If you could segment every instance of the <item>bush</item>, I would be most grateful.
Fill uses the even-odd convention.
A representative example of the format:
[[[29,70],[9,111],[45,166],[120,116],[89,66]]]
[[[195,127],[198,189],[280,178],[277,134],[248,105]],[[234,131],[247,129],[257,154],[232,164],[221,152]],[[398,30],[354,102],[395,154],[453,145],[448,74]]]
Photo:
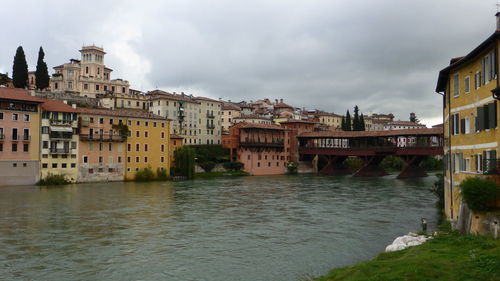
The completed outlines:
[[[168,180],[169,178],[168,173],[167,175],[167,171],[166,169],[162,169],[158,168],[157,171],[157,179],[160,180]]]
[[[214,168],[216,164],[215,162],[211,161],[207,161],[205,162],[199,163],[199,166],[204,169],[205,172],[211,172]]]
[[[153,170],[149,167],[148,167],[141,170],[137,171],[135,175],[135,180],[138,181],[150,181],[154,179],[155,178],[154,175]]]
[[[174,153],[175,163],[174,176],[182,176],[190,179],[194,178],[195,151],[191,146],[184,146],[176,149]]]
[[[426,170],[432,171],[441,170],[443,169],[443,161],[442,159],[438,159],[435,157],[429,156],[421,162],[420,167],[421,167]]]
[[[229,158],[229,149],[224,147],[221,145],[192,145],[194,146],[190,146],[194,149],[196,159],[197,158],[197,163],[204,163],[202,162],[212,161],[218,163],[224,162],[228,160]]]
[[[360,158],[356,157],[348,157],[344,162],[344,164],[349,170],[353,172],[357,171],[362,167],[364,163],[363,162]]]
[[[243,169],[244,165],[243,163],[239,162],[226,162],[222,164],[224,168],[225,169],[229,171],[239,171]]]
[[[63,185],[70,184],[70,181],[67,180],[64,175],[47,173],[49,174],[45,177],[46,178],[40,179],[37,183],[37,185],[43,186],[58,185]]]
[[[500,190],[495,182],[489,180],[483,179],[476,177],[471,177],[466,179],[460,184],[461,190],[461,194],[463,199],[469,208],[473,211],[487,211],[490,209],[490,205],[495,202]]]
[[[402,170],[405,164],[403,160],[399,157],[395,156],[386,156],[382,161],[380,165],[383,169],[396,170]]]
[[[290,161],[286,163],[287,173],[291,175],[299,173],[298,172],[298,163],[296,162]]]

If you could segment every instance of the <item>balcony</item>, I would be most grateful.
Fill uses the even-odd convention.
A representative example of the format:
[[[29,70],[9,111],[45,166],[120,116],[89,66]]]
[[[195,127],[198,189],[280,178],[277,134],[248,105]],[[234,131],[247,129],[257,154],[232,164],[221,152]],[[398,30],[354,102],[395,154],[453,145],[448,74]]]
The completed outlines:
[[[64,120],[54,119],[50,119],[50,125],[63,126],[71,126],[73,121],[74,120]]]
[[[73,137],[73,133],[65,132],[51,132],[50,135],[50,139],[56,139],[67,140],[71,140]]]
[[[84,141],[88,141],[113,142],[122,142],[126,140],[127,138],[126,136],[118,135],[98,135],[84,134],[80,134],[80,140]]]
[[[70,149],[68,148],[59,148],[51,147],[49,150],[50,154],[68,154],[70,153]]]
[[[207,128],[210,129],[215,129],[215,125],[213,124],[207,124]]]
[[[265,142],[249,140],[250,141],[246,141],[240,142],[240,146],[243,147],[252,147],[271,148],[280,148],[280,149],[284,148],[284,142],[279,140],[274,142]]]
[[[25,142],[30,142],[31,140],[31,136],[29,135],[23,135],[22,141]]]
[[[20,139],[19,135],[15,134],[17,135],[12,135],[11,138],[12,141],[19,141]]]
[[[207,118],[212,119],[216,117],[212,114],[214,113],[207,113],[206,116]]]

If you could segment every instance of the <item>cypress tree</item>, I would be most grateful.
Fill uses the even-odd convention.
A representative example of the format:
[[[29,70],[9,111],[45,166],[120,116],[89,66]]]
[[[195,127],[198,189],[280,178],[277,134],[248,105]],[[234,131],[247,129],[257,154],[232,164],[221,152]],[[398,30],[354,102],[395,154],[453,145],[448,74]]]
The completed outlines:
[[[364,117],[362,113],[361,112],[360,119],[360,131],[364,131],[366,130],[365,125]]]
[[[13,64],[13,71],[12,76],[14,87],[19,88],[26,88],[28,80],[28,67],[25,56],[22,46],[19,46],[16,51]]]
[[[352,126],[350,114],[348,109],[346,115],[346,116],[345,132],[346,131],[352,131]]]
[[[357,105],[354,107],[354,111],[353,126],[353,131],[360,131],[360,124],[359,113],[359,109]]]
[[[37,63],[35,76],[36,78],[36,88],[42,90],[48,87],[49,85],[49,76],[48,72],[47,65],[44,60],[44,52],[42,47],[40,47],[38,55],[38,59]]]
[[[341,125],[341,130],[345,131],[346,129],[346,123],[345,116],[342,116]]]

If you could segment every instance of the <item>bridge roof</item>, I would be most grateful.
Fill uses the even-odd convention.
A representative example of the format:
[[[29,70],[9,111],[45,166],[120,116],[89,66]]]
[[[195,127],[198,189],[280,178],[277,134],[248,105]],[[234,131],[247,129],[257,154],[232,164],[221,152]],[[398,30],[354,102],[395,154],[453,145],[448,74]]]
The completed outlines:
[[[299,138],[356,138],[379,137],[408,136],[422,136],[443,135],[443,127],[438,127],[436,128],[408,129],[396,130],[372,131],[325,131],[309,132],[305,132],[299,135]]]

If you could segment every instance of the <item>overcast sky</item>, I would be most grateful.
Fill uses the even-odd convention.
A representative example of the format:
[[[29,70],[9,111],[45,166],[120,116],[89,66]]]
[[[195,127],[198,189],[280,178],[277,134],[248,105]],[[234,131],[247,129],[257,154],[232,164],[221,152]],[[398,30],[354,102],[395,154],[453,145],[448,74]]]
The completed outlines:
[[[439,70],[448,65],[450,57],[465,55],[495,31],[496,0],[349,0],[259,0],[247,1],[225,0],[131,1],[44,1],[2,0],[1,9],[0,72],[12,72],[12,63],[16,48],[20,45],[24,48],[30,70],[35,70],[38,48],[43,46],[49,68],[66,62],[71,58],[80,58],[78,50],[84,45],[93,44],[104,47],[106,53],[105,64],[113,69],[112,78],[122,78],[128,80],[133,88],[146,91],[156,88],[235,101],[282,98],[293,106],[324,110],[343,114],[357,104],[363,113],[394,113],[397,119],[407,120],[411,111],[415,112],[418,118],[430,125],[440,122],[442,97],[434,92]]]

